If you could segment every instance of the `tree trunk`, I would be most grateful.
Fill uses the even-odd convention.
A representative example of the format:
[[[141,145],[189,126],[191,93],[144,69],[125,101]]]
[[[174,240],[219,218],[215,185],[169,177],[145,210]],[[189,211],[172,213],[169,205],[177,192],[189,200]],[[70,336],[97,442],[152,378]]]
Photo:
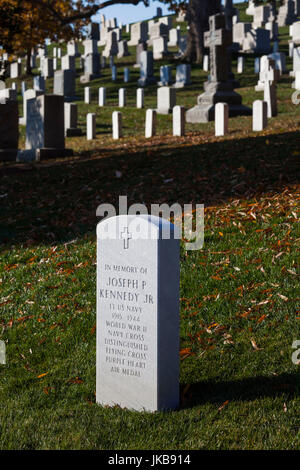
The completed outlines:
[[[30,75],[32,74],[31,61],[31,49],[28,49],[26,53],[26,72],[29,76]]]
[[[203,59],[204,43],[204,32],[209,29],[209,16],[216,14],[221,12],[221,0],[189,0],[186,18],[190,28],[188,32],[187,41],[187,49],[183,56],[183,59],[189,62],[201,63]]]
[[[278,12],[277,7],[277,1],[275,0],[271,0],[270,3],[273,11],[275,15],[275,19],[277,20],[277,16]]]

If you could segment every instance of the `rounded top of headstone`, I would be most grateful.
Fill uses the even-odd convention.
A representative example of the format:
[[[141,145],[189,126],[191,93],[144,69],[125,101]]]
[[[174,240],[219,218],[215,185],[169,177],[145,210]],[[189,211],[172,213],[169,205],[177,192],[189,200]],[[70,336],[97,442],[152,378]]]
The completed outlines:
[[[116,239],[123,238],[124,228],[132,240],[144,239],[142,240],[163,239],[180,239],[179,229],[174,224],[163,218],[151,215],[142,214],[140,215],[122,215],[106,218],[97,224],[97,238]],[[103,207],[104,211],[112,208]]]

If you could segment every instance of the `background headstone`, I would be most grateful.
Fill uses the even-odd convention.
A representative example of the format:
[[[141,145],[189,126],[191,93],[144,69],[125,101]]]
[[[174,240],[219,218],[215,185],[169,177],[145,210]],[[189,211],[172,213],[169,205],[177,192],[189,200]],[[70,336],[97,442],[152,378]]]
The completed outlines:
[[[215,111],[215,135],[218,136],[223,136],[228,133],[229,111],[229,107],[227,103],[222,103],[220,102],[216,104]]]
[[[175,88],[181,88],[187,85],[190,85],[191,83],[190,77],[191,73],[191,68],[190,64],[181,64],[176,67],[176,81],[174,85]]]
[[[87,140],[92,140],[96,138],[96,114],[94,113],[88,113],[87,116]]]
[[[35,151],[37,159],[50,158],[57,158],[61,156],[71,155],[73,151],[65,149],[64,102],[63,96],[55,95],[42,95],[35,98],[27,100],[27,114],[26,137],[26,149]]]
[[[118,111],[114,111],[112,114],[112,136],[114,140],[116,140],[122,137],[122,113]]]
[[[138,88],[136,94],[137,92],[136,101],[136,107],[140,109],[144,107],[144,89],[142,88]]]
[[[204,93],[198,96],[197,101],[197,105],[187,111],[186,116],[187,122],[194,123],[208,122],[215,120],[215,105],[219,102],[223,103],[226,102],[229,106],[229,111],[231,116],[246,115],[252,115],[252,109],[242,105],[242,97],[234,91],[235,84],[234,80],[229,80],[230,72],[230,59],[231,53],[229,49],[232,44],[232,33],[225,26],[225,15],[219,14],[209,17],[209,24],[210,28],[209,32],[205,33],[205,47],[209,47],[210,51],[210,74],[209,79],[204,85]]]
[[[174,88],[166,87],[161,87],[157,89],[157,113],[160,114],[168,114],[172,112],[173,108],[176,104],[176,91]]]
[[[172,70],[171,66],[165,65],[160,67],[160,82],[157,84],[160,86],[167,86],[171,84],[172,80]]]
[[[125,107],[126,105],[126,89],[124,88],[120,88],[118,93],[119,99],[119,107]]]
[[[104,87],[100,87],[99,90],[99,97],[98,95],[99,100],[98,104],[101,108],[102,107],[106,105],[106,88]]]
[[[65,101],[72,101],[76,99],[76,93],[75,88],[76,90],[75,72],[72,70],[59,70],[54,73],[54,94],[64,96]]]
[[[138,85],[143,87],[156,82],[155,78],[153,75],[153,55],[152,51],[142,51],[140,55],[140,78],[138,81]]]
[[[0,99],[0,161],[15,161],[17,157],[18,147],[18,139],[19,135],[18,124],[18,105],[17,101],[13,101],[4,99]]]
[[[24,92],[23,101],[23,117],[19,118],[19,124],[24,125],[26,126],[27,122],[27,101],[28,99],[32,99],[43,94],[44,93],[40,90],[29,89]]]
[[[173,109],[173,136],[184,136],[185,132],[185,108],[181,106],[174,106]]]
[[[146,112],[145,132],[145,136],[146,138],[150,138],[156,135],[156,121],[157,117],[156,115],[156,111],[152,109],[148,109]]]
[[[65,132],[65,136],[68,137],[80,136],[82,135],[82,131],[81,129],[77,127],[78,115],[77,103],[65,103],[64,106],[64,114]]]
[[[253,104],[253,123],[252,125],[253,131],[261,131],[267,127],[268,119],[267,121],[268,106],[266,102],[260,100],[256,100]]]

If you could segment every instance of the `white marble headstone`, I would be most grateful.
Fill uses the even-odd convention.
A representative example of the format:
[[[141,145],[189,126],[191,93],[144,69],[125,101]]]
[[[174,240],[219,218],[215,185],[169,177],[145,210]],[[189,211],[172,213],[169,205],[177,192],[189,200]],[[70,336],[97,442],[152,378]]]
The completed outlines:
[[[87,116],[87,140],[92,140],[96,138],[96,114],[94,113],[88,113]]]
[[[6,346],[4,341],[0,340],[0,364],[6,364]]]
[[[181,106],[174,106],[173,111],[173,136],[184,136],[185,132],[185,108]]]
[[[122,137],[122,113],[119,111],[114,111],[112,114],[112,136],[114,140],[116,140]]]
[[[99,99],[99,103],[98,103],[100,107],[105,106],[106,104],[106,88],[104,87],[100,87],[99,90],[98,95]]]
[[[124,88],[120,88],[118,93],[119,99],[119,107],[125,107],[126,105],[126,89]]]
[[[146,138],[150,138],[156,135],[156,125],[157,119],[156,110],[150,109],[149,108],[146,112],[145,132],[145,136]]]
[[[267,102],[259,100],[255,100],[253,104],[253,116],[252,129],[257,132],[261,131],[267,127],[268,120],[267,116],[268,112],[268,107]]]
[[[136,107],[140,109],[144,107],[144,89],[142,88],[138,88],[136,94]]]
[[[99,404],[112,406],[117,405],[130,409],[153,411],[177,408],[179,400],[179,246],[178,234],[173,224],[161,218],[147,215],[123,215],[102,220],[97,227],[97,375],[96,400]]]
[[[228,133],[229,111],[229,105],[226,103],[217,103],[215,106],[215,135],[218,136],[223,136]]]

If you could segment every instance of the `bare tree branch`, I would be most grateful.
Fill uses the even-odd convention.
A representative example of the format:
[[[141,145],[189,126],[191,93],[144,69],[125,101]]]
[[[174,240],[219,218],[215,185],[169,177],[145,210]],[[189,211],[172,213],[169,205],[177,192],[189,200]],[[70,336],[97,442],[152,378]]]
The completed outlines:
[[[35,0],[35,3],[41,6],[41,8],[45,8],[59,21],[62,26],[64,26],[78,20],[83,19],[89,19],[94,15],[100,10],[109,6],[117,4],[129,4],[136,5],[142,2],[147,6],[149,6],[149,0],[107,0],[97,5],[95,5],[90,8],[83,11],[78,11],[78,13],[65,17],[59,14],[55,8],[48,0],[46,5],[44,0]]]

